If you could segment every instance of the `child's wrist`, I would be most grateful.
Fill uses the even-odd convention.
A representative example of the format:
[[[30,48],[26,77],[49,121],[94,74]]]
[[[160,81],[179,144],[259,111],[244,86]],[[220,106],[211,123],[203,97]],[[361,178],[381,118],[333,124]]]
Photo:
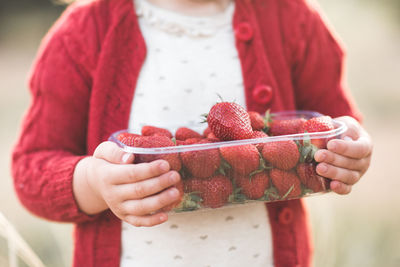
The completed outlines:
[[[73,190],[75,198],[80,209],[87,214],[91,215],[96,214],[103,211],[107,209],[108,207],[106,203],[100,193],[93,176],[93,169],[96,168],[95,165],[97,160],[93,157],[86,157],[77,163],[74,174],[73,181]]]

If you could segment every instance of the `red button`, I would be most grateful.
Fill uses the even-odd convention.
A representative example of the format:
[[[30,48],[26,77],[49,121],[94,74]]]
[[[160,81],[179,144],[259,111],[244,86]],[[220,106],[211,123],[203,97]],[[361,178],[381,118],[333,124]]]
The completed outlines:
[[[237,38],[238,39],[242,41],[250,41],[253,37],[253,30],[252,26],[248,23],[246,22],[242,22],[235,27],[235,35]]]
[[[266,85],[259,85],[254,89],[252,94],[254,101],[260,104],[265,104],[269,103],[272,98],[272,93],[273,95],[272,89],[270,86]]]
[[[290,208],[286,207],[284,208],[283,208],[279,215],[279,221],[281,224],[286,225],[290,224],[293,220],[294,216],[293,212]]]

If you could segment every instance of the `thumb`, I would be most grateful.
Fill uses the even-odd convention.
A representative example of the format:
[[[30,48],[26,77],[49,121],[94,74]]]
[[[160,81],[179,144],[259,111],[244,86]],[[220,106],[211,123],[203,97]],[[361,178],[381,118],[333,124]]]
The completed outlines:
[[[134,159],[134,155],[126,152],[115,143],[110,141],[106,141],[102,143],[95,149],[93,156],[96,158],[105,160],[111,163],[118,164],[126,164],[133,163]]]

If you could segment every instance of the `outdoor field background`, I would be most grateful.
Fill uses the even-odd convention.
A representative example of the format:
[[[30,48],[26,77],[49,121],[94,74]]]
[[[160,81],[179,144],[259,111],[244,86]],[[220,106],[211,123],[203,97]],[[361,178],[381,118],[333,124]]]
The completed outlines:
[[[346,46],[348,55],[348,83],[354,97],[364,116],[364,124],[374,140],[374,152],[370,170],[348,196],[340,196],[333,194],[308,198],[307,200],[312,219],[315,248],[315,267],[334,267],[400,267],[400,178],[399,174],[400,126],[400,0],[373,1],[369,0],[319,0],[320,5]],[[29,94],[27,88],[27,76],[41,39],[64,8],[45,0],[7,0],[0,0],[0,7],[0,210],[15,227],[47,266],[70,266],[72,253],[72,225],[44,221],[30,214],[21,206],[15,195],[10,174],[10,152],[18,131],[22,116],[29,103]],[[8,257],[6,241],[0,238],[0,267]]]

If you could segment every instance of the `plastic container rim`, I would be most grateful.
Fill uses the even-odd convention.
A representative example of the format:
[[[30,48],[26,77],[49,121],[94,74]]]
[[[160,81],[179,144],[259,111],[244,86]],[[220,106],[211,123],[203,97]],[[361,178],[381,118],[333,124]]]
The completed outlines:
[[[113,141],[125,151],[125,152],[137,154],[161,154],[178,153],[203,150],[216,149],[223,147],[256,144],[289,140],[302,140],[306,137],[310,139],[329,138],[339,136],[347,131],[347,127],[345,123],[336,120],[332,120],[335,126],[335,129],[329,131],[321,132],[303,133],[278,136],[270,136],[262,138],[237,140],[231,141],[225,141],[203,144],[197,144],[177,146],[154,148],[144,148],[127,146],[118,140],[117,137],[120,133],[127,132],[133,132],[128,129],[125,129],[115,132],[110,136],[109,141]],[[270,114],[273,117],[304,117],[309,118],[323,116],[323,115],[317,112],[309,111],[284,111]]]

